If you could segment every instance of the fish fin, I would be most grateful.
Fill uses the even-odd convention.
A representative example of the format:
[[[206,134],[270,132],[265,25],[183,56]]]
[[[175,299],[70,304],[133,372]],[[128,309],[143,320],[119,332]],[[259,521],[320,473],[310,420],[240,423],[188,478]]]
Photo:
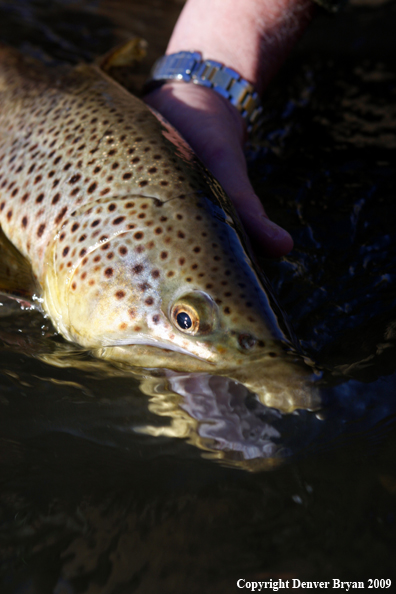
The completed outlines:
[[[16,299],[32,302],[33,296],[39,294],[39,285],[31,266],[27,259],[15,248],[5,235],[0,226],[0,293]]]
[[[139,94],[147,77],[148,69],[148,65],[144,63],[147,56],[147,42],[140,38],[136,37],[113,49],[103,56],[97,62],[99,68],[121,85],[132,93]]]

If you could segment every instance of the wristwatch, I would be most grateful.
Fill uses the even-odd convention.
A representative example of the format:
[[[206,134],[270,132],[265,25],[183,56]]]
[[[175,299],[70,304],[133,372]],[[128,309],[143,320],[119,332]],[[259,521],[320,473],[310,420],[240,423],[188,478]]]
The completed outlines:
[[[251,132],[257,125],[262,113],[262,108],[259,96],[251,83],[244,79],[235,71],[218,62],[211,60],[203,60],[200,52],[192,52],[182,51],[177,53],[163,56],[156,61],[150,73],[150,77],[145,86],[145,91],[149,91],[168,81],[180,81],[200,85],[214,90],[236,107],[247,123],[247,131]]]

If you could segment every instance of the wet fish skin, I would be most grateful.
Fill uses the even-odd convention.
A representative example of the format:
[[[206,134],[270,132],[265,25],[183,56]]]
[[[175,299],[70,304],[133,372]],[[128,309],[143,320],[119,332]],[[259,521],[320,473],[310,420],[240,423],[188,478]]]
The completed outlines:
[[[95,351],[98,356],[147,367],[163,366],[184,371],[207,371],[236,369],[248,361],[259,362],[279,376],[288,367],[279,340],[281,336],[266,293],[247,253],[235,213],[218,183],[199,162],[179,135],[140,101],[94,66],[50,69],[3,46],[0,54],[0,225],[8,238],[30,262],[43,299],[43,307],[57,328],[66,338]],[[190,329],[178,326],[176,313],[186,311],[199,325]]]

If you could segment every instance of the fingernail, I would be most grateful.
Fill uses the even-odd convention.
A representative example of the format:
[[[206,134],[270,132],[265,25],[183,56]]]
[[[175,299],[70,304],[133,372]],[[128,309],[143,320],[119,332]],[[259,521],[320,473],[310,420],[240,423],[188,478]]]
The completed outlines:
[[[274,222],[263,216],[260,217],[262,224],[262,228],[263,232],[266,236],[272,240],[282,241],[286,238],[290,237],[290,234],[285,230]]]

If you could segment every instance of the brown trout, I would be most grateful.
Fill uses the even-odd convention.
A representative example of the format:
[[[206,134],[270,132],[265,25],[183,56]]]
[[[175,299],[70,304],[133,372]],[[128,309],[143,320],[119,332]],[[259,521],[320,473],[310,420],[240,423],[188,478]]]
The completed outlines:
[[[51,68],[5,47],[0,47],[0,226],[21,257],[13,256],[18,265],[12,269],[3,251],[0,290],[23,297],[31,293],[63,337],[92,351],[96,356],[134,366],[167,368],[181,371],[226,374],[249,385],[267,403],[289,410],[311,401],[305,390],[306,372],[284,353],[276,320],[260,277],[251,261],[236,214],[222,189],[174,129],[95,65]],[[30,271],[20,262],[24,259],[29,262]]]

